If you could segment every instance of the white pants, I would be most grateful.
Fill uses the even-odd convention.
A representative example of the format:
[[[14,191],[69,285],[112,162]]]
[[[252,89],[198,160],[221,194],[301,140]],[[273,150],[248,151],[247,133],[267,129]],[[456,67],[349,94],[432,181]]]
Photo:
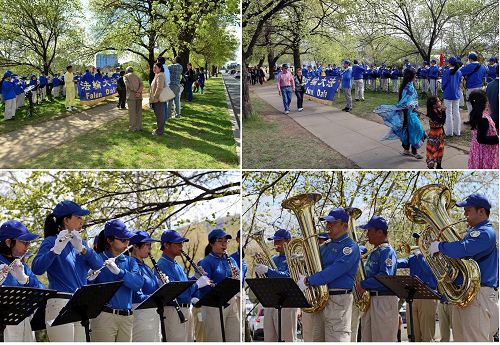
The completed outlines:
[[[69,299],[56,298],[52,299],[48,299],[45,312],[45,318],[47,333],[50,342],[85,342],[86,340],[84,327],[82,326],[80,322],[76,322],[52,327],[49,326],[49,322],[53,321],[58,315],[60,311],[67,303]]]
[[[361,318],[361,324],[362,342],[396,342],[399,325],[398,296],[371,296],[371,303],[369,309]]]
[[[42,100],[45,100],[47,91],[47,86],[43,86],[42,88],[41,86],[41,92]]]
[[[204,341],[209,342],[222,342],[222,337],[220,319],[219,308],[202,306],[202,318]],[[240,342],[240,306],[236,298],[232,298],[229,306],[223,310],[223,317],[226,342]]]
[[[372,91],[376,91],[376,79],[374,79],[371,81],[371,85]]]
[[[313,338],[314,316],[315,313],[307,313],[303,311],[302,312],[301,317],[302,327],[302,331],[303,341],[306,342],[313,342]]]
[[[464,107],[465,105],[465,101],[464,94],[461,88],[460,89],[460,98],[459,105],[460,107]]]
[[[27,317],[17,325],[7,325],[4,334],[4,342],[35,342],[34,333],[31,328],[30,321],[31,317]]]
[[[381,86],[382,90],[388,92],[388,83],[389,79],[381,79]]]
[[[487,287],[482,287],[472,302],[467,307],[463,308],[452,305],[452,321],[453,337],[454,341],[465,342],[489,342],[493,341],[493,336],[498,329],[499,317],[499,308],[497,292],[493,288]]]
[[[424,92],[428,92],[429,90],[429,81],[427,79],[423,79],[423,83],[422,90]]]
[[[415,342],[433,342],[435,335],[435,317],[437,305],[437,300],[429,299],[417,299],[413,302],[412,311],[412,315],[409,314],[409,307],[407,310],[407,329],[408,335],[409,337],[411,332],[410,323],[410,319],[414,318],[413,319]]]
[[[204,342],[205,340],[204,328],[203,319],[203,313],[202,308],[197,308],[193,307],[192,312],[192,326],[191,324],[192,332],[192,336],[196,342]]]
[[[155,308],[143,309],[135,310],[135,307],[139,304],[135,304],[132,309],[134,309],[133,318],[132,341],[135,342],[161,342],[160,327],[160,323],[159,316]]]
[[[364,83],[362,79],[358,79],[360,80],[354,80],[355,92],[355,99],[364,100]]]
[[[282,339],[286,342],[293,342],[297,341],[297,318],[298,308],[283,308],[281,311],[281,329]],[[277,309],[273,308],[264,308],[264,342],[277,342],[279,333],[278,314]]]
[[[437,79],[430,79],[429,82],[429,89],[432,96],[436,96],[437,94]]]
[[[24,93],[21,94],[16,96],[16,109],[18,109],[24,106],[25,101],[25,97]]]
[[[331,295],[325,308],[320,312],[314,314],[313,319],[313,338],[314,342],[350,342],[351,334],[351,322],[353,298],[353,294],[345,294],[343,295]]]
[[[5,109],[4,118],[7,120],[12,119],[15,115],[17,103],[16,102],[16,98],[12,98],[14,99],[6,100],[5,103]]]
[[[101,312],[96,318],[91,320],[91,342],[132,342],[132,337],[133,322],[134,316],[132,315],[128,316],[118,315],[106,312]]]
[[[459,104],[459,100],[450,100],[444,99],[444,104],[446,108],[445,135],[449,136],[454,135],[460,136],[461,132],[461,121]]]
[[[363,314],[355,304],[353,303],[352,307],[351,326],[351,342],[357,342],[357,338],[360,321],[360,319]]]
[[[441,338],[439,341],[442,342],[450,342],[450,334],[452,318],[452,305],[450,304],[439,303],[437,308],[438,312],[439,325]]]
[[[52,94],[54,98],[55,98],[59,97],[60,91],[60,86],[56,86],[52,88]]]
[[[398,91],[398,79],[393,79],[391,80],[392,86],[392,92],[394,93],[398,93],[399,89]]]
[[[472,92],[476,90],[480,90],[482,89],[480,86],[479,88],[475,88],[467,89],[466,92],[466,103],[468,112],[469,114],[472,110],[472,106],[470,102],[469,101],[469,97]]]
[[[186,323],[181,323],[178,315],[174,307],[170,306],[166,306],[164,309],[165,320],[164,321],[167,342],[185,342],[192,341],[190,335],[192,339],[192,332],[191,328],[192,322],[192,317],[190,308],[180,308],[183,314],[187,321]]]

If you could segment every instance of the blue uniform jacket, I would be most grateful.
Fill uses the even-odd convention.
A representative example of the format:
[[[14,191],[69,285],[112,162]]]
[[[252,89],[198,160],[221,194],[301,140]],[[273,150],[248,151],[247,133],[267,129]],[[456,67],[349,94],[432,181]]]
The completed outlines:
[[[273,255],[272,259],[275,264],[277,268],[277,270],[275,270],[271,268],[268,269],[267,276],[270,278],[277,278],[290,277],[290,275],[288,269],[288,264],[286,260],[286,255],[284,254]]]
[[[470,89],[471,88],[479,88],[483,86],[483,80],[487,73],[485,66],[478,63],[471,63],[464,66],[460,69],[462,76],[466,77],[466,88]],[[479,67],[476,72],[473,73],[474,69],[479,65]]]
[[[379,69],[380,79],[388,79],[390,77],[390,73],[389,69],[388,69],[384,67]]]
[[[136,291],[133,291],[132,298],[132,303],[140,303],[144,301],[160,287],[157,277],[151,268],[142,261],[134,257],[131,258],[135,259],[139,267],[139,274],[144,278],[144,282],[140,290]]]
[[[365,269],[366,279],[361,281],[361,287],[366,290],[383,291],[389,291],[373,277],[376,275],[381,275],[392,276],[396,275],[397,265],[397,258],[394,249],[387,243],[382,243],[373,250],[368,257],[365,263]]]
[[[357,65],[353,65],[352,70],[352,78],[355,80],[359,80],[363,79],[363,73],[365,72],[365,68],[363,66]]]
[[[86,254],[82,255],[77,252],[69,242],[59,256],[50,250],[54,245],[56,240],[56,236],[49,236],[44,239],[39,250],[32,263],[32,269],[35,274],[41,275],[47,272],[47,276],[49,283],[49,289],[53,289],[62,292],[74,293],[79,288],[86,284],[86,278],[87,274],[90,269],[99,269],[104,262],[96,252],[88,247],[85,241],[82,241],[87,250]]]
[[[114,309],[132,309],[132,293],[140,290],[144,284],[144,278],[141,276],[139,266],[135,258],[123,254],[115,258],[116,264],[120,270],[119,274],[116,275],[111,272],[107,267],[102,270],[95,280],[89,282],[89,284],[95,284],[119,281],[123,280],[123,283],[107,304],[110,307]],[[114,256],[107,250],[103,252],[98,254],[102,259],[104,261]]]
[[[241,259],[241,267],[240,264],[240,251],[238,250],[231,254],[230,256],[234,259],[238,266],[238,267],[242,273],[242,278],[241,276],[242,284],[244,284],[244,280],[247,272],[247,264],[245,259]]]
[[[40,282],[36,276],[30,269],[27,264],[23,262],[24,269],[24,273],[29,276],[29,280],[26,285],[22,285],[13,277],[11,273],[8,274],[6,280],[0,285],[5,286],[18,286],[45,289],[45,286]],[[10,265],[12,263],[5,257],[0,254],[0,264]]]
[[[2,96],[4,101],[9,100],[16,98],[15,87],[13,82],[12,81],[4,80],[2,83]]]
[[[54,77],[52,80],[53,87],[57,87],[60,86],[60,81],[58,77]]]
[[[400,72],[399,71],[397,68],[393,68],[391,71],[391,79],[393,80],[397,80],[399,77]]]
[[[189,280],[186,274],[180,265],[174,260],[167,256],[168,255],[163,254],[157,262],[159,269],[169,277],[169,281],[187,281]],[[185,304],[191,303],[191,298],[196,297],[198,288],[196,284],[194,284],[177,297],[177,301],[180,303]]]
[[[488,65],[487,68],[487,77],[486,82],[489,83],[495,79],[496,79],[496,64],[492,65]]]
[[[431,66],[428,71],[428,75],[429,79],[438,79],[439,75],[439,66],[435,65],[433,66]]]
[[[223,279],[232,277],[232,272],[228,262],[225,255],[219,256],[212,252],[200,261],[199,264],[205,271],[210,279],[216,284],[220,283]],[[200,298],[212,288],[208,286],[199,290],[199,296]],[[229,257],[229,260],[231,260],[233,266],[239,271],[238,266],[233,258]]]
[[[344,88],[352,88],[352,68],[348,67],[350,68],[345,69],[342,74],[342,78],[341,87]]]
[[[435,291],[437,287],[437,281],[423,255],[418,250],[418,253],[410,255],[408,258],[403,258],[397,259],[397,268],[410,268],[410,276],[419,278],[429,287]]]
[[[335,240],[332,240],[320,246],[320,253],[323,270],[308,277],[309,284],[314,286],[327,284],[329,289],[351,289],[354,285],[355,276],[357,271],[360,258],[360,252],[358,244],[349,237],[347,233]]]
[[[452,242],[441,242],[438,249],[445,255],[452,258],[472,258],[478,263],[481,274],[481,285],[496,288],[498,288],[498,273],[499,275],[498,249],[496,245],[496,234],[489,220],[485,220],[476,226],[469,229],[467,234],[463,240]],[[456,283],[460,283],[462,277],[458,277]]]
[[[16,81],[14,85],[15,92],[16,96],[21,94],[23,93],[23,89],[21,83],[18,81]]]
[[[449,68],[443,71],[442,82],[443,98],[447,100],[456,100],[460,99],[461,92],[460,87],[462,75],[460,70],[456,71],[452,76],[451,71]]]
[[[48,82],[46,77],[45,76],[40,76],[39,78],[41,88],[42,87],[46,86]]]
[[[420,72],[423,79],[427,79],[428,77],[429,69],[425,67],[423,68],[422,68]]]

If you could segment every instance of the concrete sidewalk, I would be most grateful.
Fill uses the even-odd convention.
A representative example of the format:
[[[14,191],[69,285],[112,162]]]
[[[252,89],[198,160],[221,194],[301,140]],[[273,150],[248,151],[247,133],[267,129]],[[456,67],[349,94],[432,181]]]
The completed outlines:
[[[426,169],[425,154],[425,144],[419,151],[424,157],[421,161],[411,157],[400,155],[403,150],[399,140],[380,140],[389,131],[387,126],[361,118],[333,107],[320,104],[312,101],[304,100],[304,109],[301,113],[296,111],[296,100],[294,95],[292,102],[290,117],[337,152],[352,161],[361,168],[368,169]],[[468,153],[446,145],[442,164],[445,169],[467,169]],[[255,94],[278,111],[283,113],[283,104],[275,86],[256,87],[252,89]]]
[[[116,108],[116,102],[98,106],[91,109],[82,111],[60,119],[48,121],[32,125],[28,125],[20,129],[0,135],[0,169],[10,169],[14,168],[25,160],[35,157],[59,145],[73,141],[78,145],[77,137],[87,132],[97,128],[109,122],[119,118],[128,118],[128,111]],[[149,99],[146,94],[143,100],[143,109],[147,106]]]

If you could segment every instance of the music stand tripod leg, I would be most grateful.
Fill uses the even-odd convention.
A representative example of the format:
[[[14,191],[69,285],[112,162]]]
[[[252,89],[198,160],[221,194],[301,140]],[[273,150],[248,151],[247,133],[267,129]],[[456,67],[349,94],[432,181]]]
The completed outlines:
[[[223,308],[224,307],[220,306],[217,308],[219,309],[220,323],[221,327],[222,341],[225,342],[226,342],[225,331],[223,316]]]
[[[2,324],[0,324],[0,342],[4,342],[6,340],[4,340],[6,325]]]
[[[86,338],[86,342],[91,342],[90,335],[91,330],[90,329],[90,323],[88,319],[84,318],[85,319],[82,319],[80,323],[84,327],[85,331]]]
[[[164,322],[165,318],[164,313],[164,309],[162,304],[157,304],[157,312],[159,316],[160,320],[160,324],[162,340],[160,341],[165,342],[167,342],[166,337],[166,331]]]
[[[415,342],[414,325],[414,320],[412,311],[413,309],[412,305],[413,303],[413,298],[416,292],[415,288],[410,288],[412,289],[409,289],[407,297],[405,301],[407,302],[409,311],[410,319],[410,332],[411,332],[409,341],[411,342]]]
[[[284,340],[282,338],[282,307],[280,306],[277,308],[278,312],[278,342],[284,342]]]

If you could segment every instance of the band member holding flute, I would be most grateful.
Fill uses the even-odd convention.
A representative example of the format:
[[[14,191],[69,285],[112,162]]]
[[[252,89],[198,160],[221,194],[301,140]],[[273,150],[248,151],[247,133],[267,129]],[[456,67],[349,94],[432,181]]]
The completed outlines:
[[[165,306],[164,310],[166,335],[168,342],[184,342],[193,341],[192,319],[192,315],[190,307],[192,302],[196,303],[198,299],[196,297],[198,289],[208,286],[211,282],[209,278],[203,274],[199,274],[195,284],[178,296],[177,301],[184,316],[187,321],[183,323],[178,316],[174,306]],[[161,237],[161,249],[163,253],[158,262],[158,266],[161,272],[169,277],[170,281],[187,281],[188,278],[185,272],[175,259],[177,257],[183,255],[183,243],[190,240],[183,237],[177,232],[173,230],[166,230]],[[197,266],[193,266],[194,270],[198,270]]]
[[[29,269],[28,265],[20,260],[26,255],[31,241],[36,239],[40,236],[29,232],[23,224],[16,220],[8,220],[0,226],[0,285],[5,286],[20,286],[38,288],[44,289],[46,287],[39,281],[34,273]],[[17,325],[7,325],[4,334],[4,341],[11,342],[31,342],[35,341],[34,334],[31,328],[30,321],[29,316]]]
[[[96,272],[89,273],[89,277],[90,283],[101,283],[118,281],[123,280],[123,284],[112,297],[103,310],[96,318],[91,320],[91,327],[92,331],[91,336],[92,341],[119,342],[130,342],[132,339],[133,317],[132,306],[132,293],[139,291],[144,284],[144,279],[141,275],[137,260],[124,254],[130,249],[129,241],[135,234],[130,232],[122,221],[118,219],[114,219],[107,222],[104,229],[98,236],[94,246],[96,251],[101,257],[105,264]]]
[[[86,277],[89,269],[96,269],[102,266],[103,261],[87,244],[80,236],[80,232],[84,223],[83,217],[89,214],[89,211],[72,201],[66,200],[56,205],[52,213],[47,216],[44,227],[44,239],[38,252],[32,263],[32,272],[40,276],[46,272],[49,284],[49,289],[53,289],[59,292],[56,297],[46,301],[45,320],[49,342],[85,342],[85,328],[78,322],[58,326],[50,327],[50,322],[56,318],[60,311],[66,304],[76,290],[85,285],[87,281]]]
[[[168,283],[168,278],[163,282],[159,281],[153,270],[143,261],[150,256],[152,243],[160,241],[151,238],[147,232],[142,230],[138,230],[128,243],[134,246],[130,249],[131,257],[135,259],[139,267],[139,272],[143,278],[144,282],[140,290],[133,292],[132,297],[133,309],[148,298],[152,294],[164,283]],[[133,319],[132,342],[159,342],[161,338],[160,329],[160,320],[155,307],[146,309],[134,310]]]
[[[212,281],[217,284],[227,277],[235,279],[239,279],[239,270],[236,263],[233,258],[229,257],[226,252],[228,242],[232,237],[221,229],[214,229],[208,235],[208,244],[205,249],[205,257],[199,263]],[[231,299],[229,306],[223,310],[224,327],[227,342],[240,342],[240,306],[237,302],[238,298],[236,297]],[[204,332],[204,340],[209,342],[222,341],[222,335],[220,331],[219,316],[218,308],[202,306],[202,321]],[[200,298],[209,291],[210,287],[204,287],[200,292]]]

